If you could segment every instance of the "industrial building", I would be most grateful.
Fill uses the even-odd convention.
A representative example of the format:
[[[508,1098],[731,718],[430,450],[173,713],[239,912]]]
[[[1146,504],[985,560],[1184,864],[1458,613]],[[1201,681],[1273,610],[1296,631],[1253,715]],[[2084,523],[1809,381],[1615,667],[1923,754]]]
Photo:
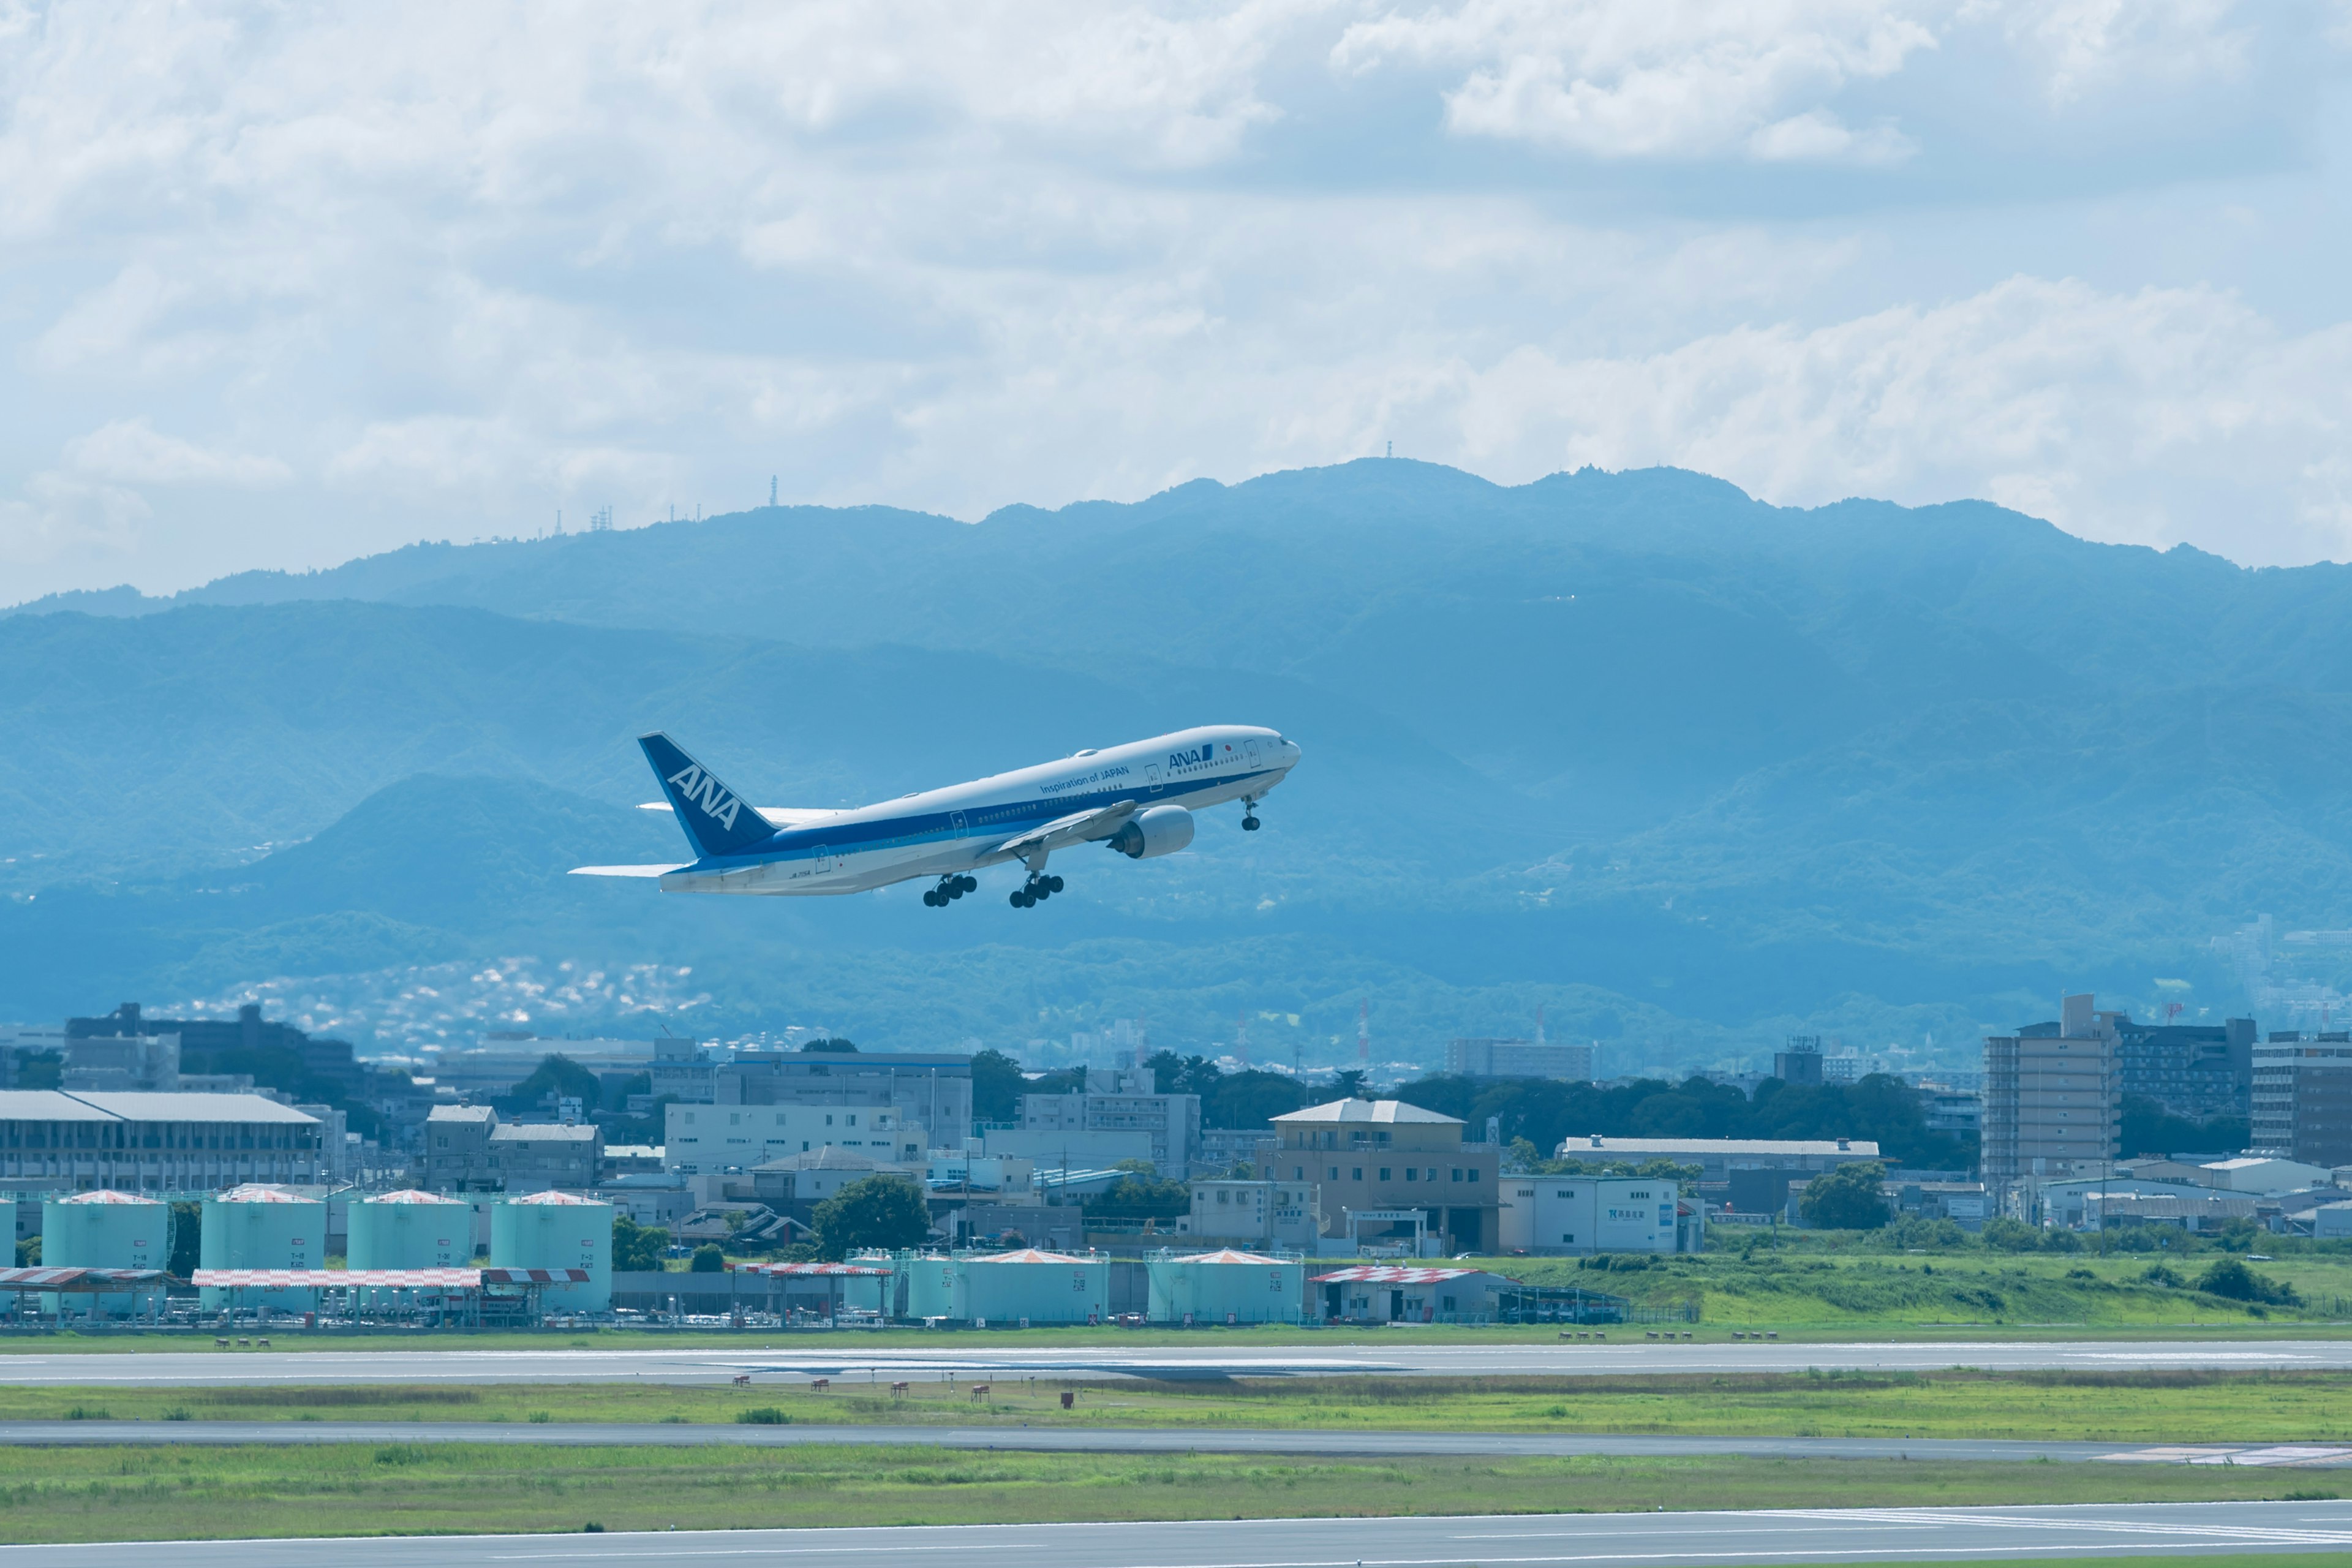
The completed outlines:
[[[1361,1223],[1350,1223],[1350,1214],[1420,1215],[1421,1224],[1383,1218],[1376,1234],[1406,1238],[1422,1229],[1448,1253],[1491,1251],[1497,1237],[1499,1147],[1464,1143],[1461,1120],[1394,1100],[1373,1101],[1349,1099],[1310,1107],[1271,1119],[1279,1139],[1267,1175],[1319,1185],[1323,1235],[1364,1237]]]
[[[1981,1163],[1988,1193],[2001,1194],[2008,1208],[2016,1210],[2024,1184],[2038,1180],[2092,1179],[2111,1173],[2120,1138],[2121,1088],[2116,1014],[2097,1014],[2092,995],[2063,997],[2061,1020],[2026,1026],[2012,1035],[1987,1037]]]
[[[1500,1219],[1500,1249],[1538,1254],[1663,1253],[1700,1249],[1704,1232],[1682,1221],[1678,1185],[1675,1182],[1643,1178],[1537,1177],[1506,1176]]]
[[[1517,1281],[1482,1270],[1455,1268],[1366,1264],[1313,1276],[1316,1302],[1323,1321],[1387,1323],[1487,1322],[1496,1319],[1500,1294],[1517,1289]]]
[[[502,1123],[494,1109],[485,1106],[435,1106],[425,1121],[421,1163],[424,1185],[435,1191],[527,1193],[556,1188],[585,1188],[601,1180],[604,1152],[601,1129],[590,1123]]]
[[[2352,1034],[2335,1032],[2306,1037],[2294,1032],[2273,1032],[2265,1042],[2252,1047],[2252,1145],[2256,1151],[2328,1167],[2352,1163]]]
[[[0,1091],[0,1181],[17,1190],[106,1189],[145,1193],[209,1191],[250,1183],[310,1184],[331,1178],[319,1118],[255,1094],[20,1090]]]
[[[689,1174],[710,1174],[732,1169],[747,1171],[764,1163],[834,1147],[878,1163],[918,1163],[924,1158],[929,1138],[927,1127],[903,1121],[896,1105],[877,1088],[871,1098],[827,1104],[780,1102],[756,1106],[725,1103],[703,1106],[673,1104],[665,1108],[665,1162],[669,1169]]]
[[[1775,1054],[1773,1076],[1791,1086],[1821,1086],[1824,1080],[1820,1036],[1793,1036],[1787,1038],[1787,1048]]]
[[[1040,1165],[1112,1163],[1119,1157],[1150,1159],[1163,1178],[1187,1180],[1201,1150],[1201,1105],[1198,1094],[1160,1094],[1150,1068],[1087,1068],[1084,1089],[1075,1093],[1023,1095],[1020,1100],[1020,1138],[1012,1140],[992,1132],[988,1152],[1024,1154]],[[1077,1142],[1088,1135],[1123,1135],[1136,1139],[1134,1154],[1101,1160],[1102,1150]]]
[[[544,1310],[602,1312],[610,1310],[612,1295],[611,1246],[614,1214],[612,1204],[551,1190],[499,1200],[491,1209],[490,1264],[495,1268],[529,1270],[585,1270],[585,1281],[548,1284],[541,1297]]]
[[[1228,1248],[1181,1257],[1167,1253],[1148,1260],[1148,1321],[1164,1323],[1200,1324],[1297,1323],[1303,1319],[1305,1264],[1297,1258],[1284,1258]]]
[[[1096,1254],[1066,1254],[1025,1248],[996,1254],[919,1256],[901,1259],[898,1267],[908,1281],[905,1311],[909,1318],[982,1324],[1100,1323],[1109,1313],[1109,1259]]]
[[[1264,1179],[1199,1180],[1191,1184],[1191,1213],[1178,1222],[1182,1233],[1198,1237],[1260,1247],[1313,1251],[1323,1232],[1320,1187],[1317,1183]]]
[[[212,1270],[315,1270],[326,1268],[327,1204],[272,1186],[255,1184],[236,1187],[204,1201],[200,1215],[200,1268]],[[319,1302],[315,1287],[292,1287],[236,1293],[222,1288],[206,1288],[199,1294],[203,1309],[212,1312],[233,1304],[295,1312],[314,1311]]]
[[[1457,1076],[1587,1081],[1593,1077],[1593,1047],[1588,1044],[1556,1044],[1538,1039],[1465,1037],[1447,1042],[1445,1072]]]
[[[1594,1134],[1565,1138],[1555,1152],[1558,1158],[1583,1163],[1641,1165],[1655,1161],[1701,1168],[1701,1183],[1729,1184],[1743,1171],[1780,1173],[1783,1192],[1788,1178],[1819,1173],[1847,1163],[1881,1159],[1879,1145],[1870,1139],[1764,1140],[1622,1137]]]
[[[744,1056],[713,1068],[712,1102],[721,1106],[805,1106],[857,1109],[877,1105],[892,1110],[895,1124],[922,1127],[940,1147],[959,1147],[972,1130],[972,1089],[970,1055],[897,1052],[802,1052]],[[778,1148],[774,1154],[800,1152]]]

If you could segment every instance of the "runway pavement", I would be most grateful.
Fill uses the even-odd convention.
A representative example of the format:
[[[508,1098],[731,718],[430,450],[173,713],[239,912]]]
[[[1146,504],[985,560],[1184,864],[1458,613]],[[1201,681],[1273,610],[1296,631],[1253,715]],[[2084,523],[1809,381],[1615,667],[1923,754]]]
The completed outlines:
[[[0,1424],[0,1447],[457,1442],[511,1445],[698,1447],[908,1446],[1034,1452],[1244,1454],[1389,1457],[1685,1457],[1734,1456],[1838,1459],[2187,1463],[2322,1468],[2352,1468],[2352,1446],[2223,1444],[2153,1447],[2116,1443],[2012,1439],[1932,1439],[1235,1429],[661,1424],[521,1424],[488,1422],[51,1421]]]
[[[1621,1342],[1551,1343],[1392,1342],[1375,1338],[1281,1347],[1219,1344],[1215,1334],[1179,1346],[1050,1345],[1018,1335],[941,1334],[937,1347],[863,1347],[835,1342],[807,1350],[760,1350],[716,1339],[709,1345],[678,1349],[409,1349],[197,1350],[150,1352],[0,1353],[0,1385],[262,1385],[289,1384],[719,1383],[746,1373],[758,1381],[1008,1378],[1012,1377],[1203,1379],[1246,1376],[1558,1376],[1832,1369],[1927,1371],[1962,1366],[1990,1370],[2352,1370],[2352,1340],[2002,1341],[1815,1343]]]
[[[1747,1563],[2094,1558],[2126,1552],[2196,1557],[2217,1552],[2311,1552],[2352,1548],[2352,1504],[2341,1502],[2245,1502],[2003,1509],[1901,1509],[1208,1521],[1186,1523],[982,1526],[476,1537],[429,1537],[169,1543],[174,1568],[470,1568],[477,1564],[726,1564],[728,1568],[873,1568],[877,1562],[956,1562],[961,1568],[1444,1568],[1448,1565],[1714,1568]],[[142,1548],[99,1543],[87,1546],[0,1546],[0,1565],[35,1563],[64,1568],[111,1568]]]

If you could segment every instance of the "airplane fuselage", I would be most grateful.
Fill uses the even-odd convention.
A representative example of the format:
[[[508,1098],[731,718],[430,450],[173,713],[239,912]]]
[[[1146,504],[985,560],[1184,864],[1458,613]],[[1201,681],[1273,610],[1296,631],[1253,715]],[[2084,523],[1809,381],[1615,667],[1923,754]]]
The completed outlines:
[[[1005,847],[1024,835],[1085,813],[1132,806],[1137,814],[1169,805],[1194,810],[1238,800],[1256,801],[1281,781],[1299,758],[1298,748],[1270,729],[1210,725],[1077,754],[1062,760],[793,823],[760,844],[663,873],[658,883],[667,891],[774,895],[847,894],[922,877],[950,877],[1019,858],[1042,870],[1045,850]]]

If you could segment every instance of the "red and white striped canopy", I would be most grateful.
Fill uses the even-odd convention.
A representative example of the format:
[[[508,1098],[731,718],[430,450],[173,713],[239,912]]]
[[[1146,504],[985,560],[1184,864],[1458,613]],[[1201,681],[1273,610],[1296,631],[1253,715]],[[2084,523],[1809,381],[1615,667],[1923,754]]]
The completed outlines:
[[[888,1277],[892,1272],[891,1268],[838,1262],[788,1262],[737,1265],[735,1271],[788,1277]]]
[[[196,1268],[192,1282],[200,1287],[280,1289],[363,1286],[404,1288],[478,1289],[485,1271],[469,1268],[444,1267],[404,1269],[320,1269]]]

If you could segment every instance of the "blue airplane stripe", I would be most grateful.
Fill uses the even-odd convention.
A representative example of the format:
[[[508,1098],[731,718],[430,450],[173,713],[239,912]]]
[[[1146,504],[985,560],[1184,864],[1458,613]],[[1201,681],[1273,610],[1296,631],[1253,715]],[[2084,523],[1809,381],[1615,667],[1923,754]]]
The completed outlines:
[[[877,842],[944,842],[978,837],[1008,838],[1046,821],[1136,798],[1140,808],[1171,802],[1165,796],[1276,775],[1278,770],[1268,768],[1251,773],[1164,784],[1161,801],[1149,799],[1149,784],[1046,800],[995,804],[961,809],[968,826],[960,833],[954,829],[948,810],[830,826],[814,826],[781,830],[768,846],[743,855],[707,858],[698,865],[720,868],[812,858],[819,847],[832,854],[852,854]]]

